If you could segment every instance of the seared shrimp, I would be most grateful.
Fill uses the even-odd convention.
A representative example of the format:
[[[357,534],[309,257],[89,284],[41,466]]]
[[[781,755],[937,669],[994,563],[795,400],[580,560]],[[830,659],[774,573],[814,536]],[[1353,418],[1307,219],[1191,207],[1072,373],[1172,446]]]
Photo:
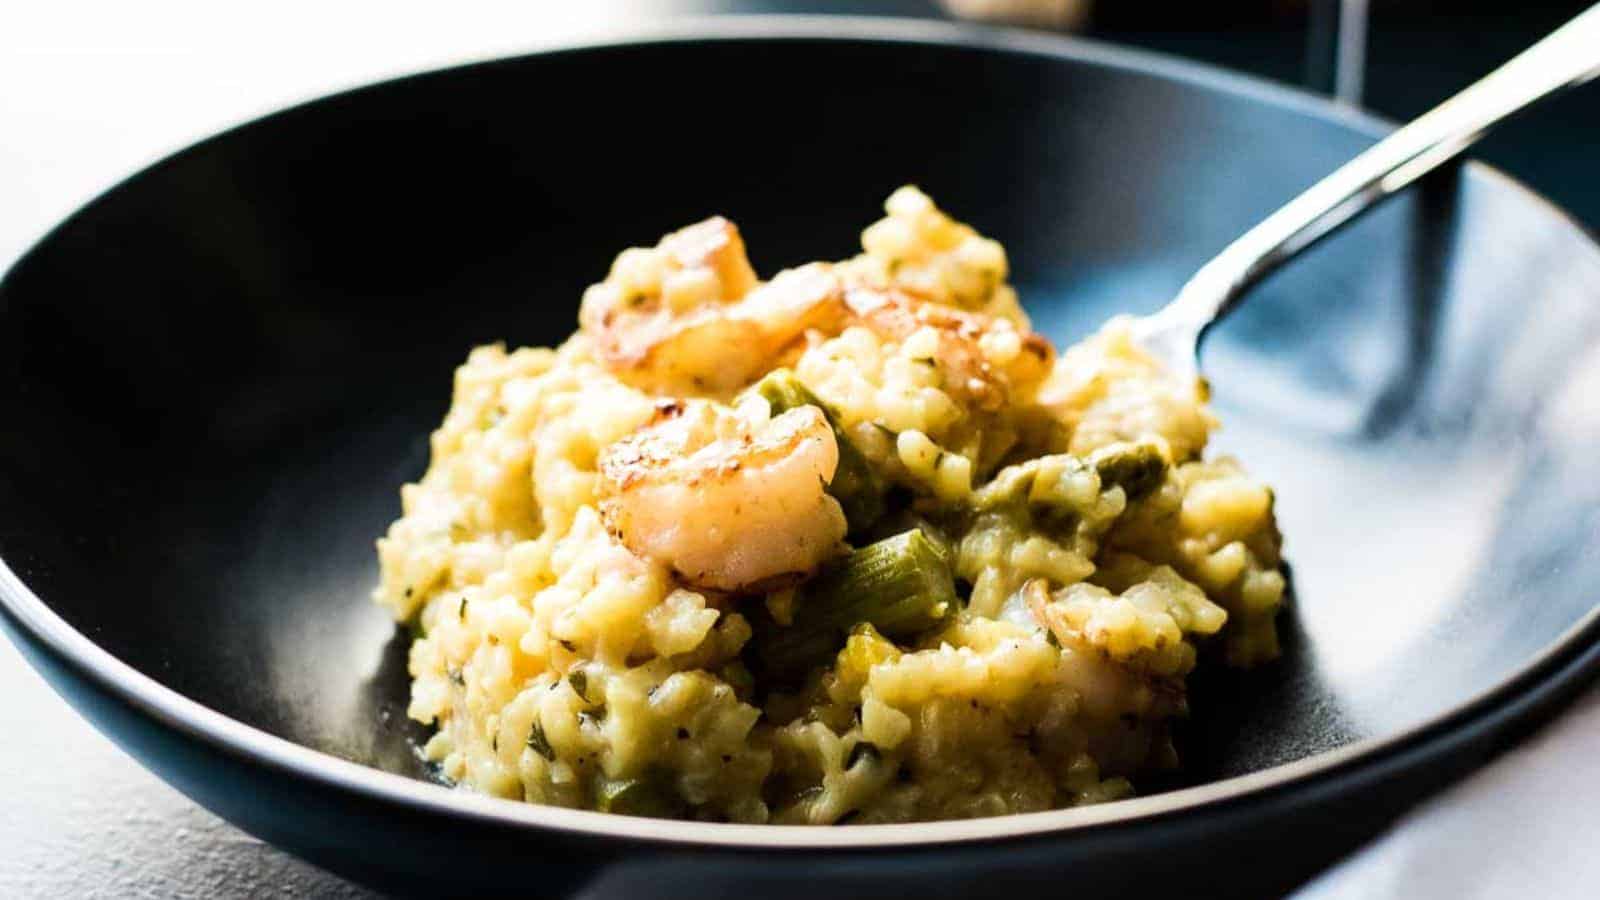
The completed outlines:
[[[772,418],[747,406],[734,411],[702,400],[663,402],[655,422],[606,448],[600,456],[602,515],[610,531],[635,554],[665,564],[689,587],[730,592],[768,589],[803,578],[842,549],[847,524],[839,504],[824,491],[837,469],[839,454],[834,434],[821,411],[813,406],[798,407]]]
[[[726,396],[774,366],[774,360],[811,328],[836,329],[845,316],[841,285],[828,266],[816,264],[781,273],[768,283],[758,284],[735,225],[715,217],[666,237],[655,250],[632,249],[619,256],[608,279],[586,291],[580,315],[583,331],[592,338],[601,361],[620,378],[644,390],[675,396]]]
[[[1010,320],[918,300],[900,291],[853,287],[846,293],[846,303],[854,320],[887,339],[902,341],[928,328],[934,335],[930,356],[946,378],[945,389],[975,410],[993,412],[1005,406],[1013,393],[1033,388],[1050,373],[1055,352],[1048,340]]]

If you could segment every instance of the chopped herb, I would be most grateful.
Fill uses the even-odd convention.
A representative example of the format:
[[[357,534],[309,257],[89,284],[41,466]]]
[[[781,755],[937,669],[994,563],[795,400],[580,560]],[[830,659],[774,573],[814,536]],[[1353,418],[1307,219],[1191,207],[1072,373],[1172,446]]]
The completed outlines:
[[[460,669],[451,667],[447,667],[447,675],[450,681],[459,686],[464,686],[464,676]]]
[[[492,751],[498,753],[498,733],[492,736],[491,745]]]
[[[468,602],[468,598],[464,595],[460,600],[458,608],[458,620],[465,621]]]
[[[569,684],[578,697],[586,702],[590,701],[586,694],[588,685],[586,673],[580,669],[575,669],[567,674],[567,679]]]
[[[527,746],[549,761],[555,761],[555,754],[548,740],[541,723],[536,719],[531,726],[527,740]]]
[[[576,652],[577,648],[573,642],[563,639],[558,640],[558,642],[561,646],[570,652]]]
[[[869,765],[874,764],[881,758],[879,750],[873,743],[865,741],[859,741],[852,748],[847,758],[846,769],[852,769],[863,760],[867,760]]]
[[[403,596],[408,599],[413,596],[413,586],[408,586],[404,589]]]

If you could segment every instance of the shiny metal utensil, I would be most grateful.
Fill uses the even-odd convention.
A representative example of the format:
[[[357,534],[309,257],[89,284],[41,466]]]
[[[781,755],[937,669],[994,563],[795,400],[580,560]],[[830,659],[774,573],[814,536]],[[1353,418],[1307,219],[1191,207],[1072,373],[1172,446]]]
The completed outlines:
[[[1329,175],[1242,235],[1197,271],[1163,309],[1133,322],[1133,338],[1180,377],[1197,377],[1199,344],[1205,331],[1228,312],[1261,277],[1323,237],[1463,151],[1500,122],[1538,102],[1600,74],[1600,5],[1596,5],[1458,94],[1388,136]]]

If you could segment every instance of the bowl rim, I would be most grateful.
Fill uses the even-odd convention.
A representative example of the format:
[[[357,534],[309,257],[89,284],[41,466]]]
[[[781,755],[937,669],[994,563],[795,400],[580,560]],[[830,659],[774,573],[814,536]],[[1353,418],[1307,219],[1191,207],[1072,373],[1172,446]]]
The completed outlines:
[[[0,609],[20,631],[88,681],[159,724],[223,753],[328,788],[492,826],[557,830],[595,838],[629,839],[656,845],[767,851],[914,849],[1023,838],[1134,824],[1196,812],[1358,770],[1373,771],[1415,749],[1425,750],[1533,693],[1587,675],[1600,659],[1592,650],[1600,639],[1600,603],[1496,684],[1410,727],[1251,773],[1171,791],[1090,806],[947,822],[830,826],[712,823],[632,817],[534,804],[471,793],[363,765],[309,748],[220,713],[171,689],[112,655],[57,614],[0,558]],[[1,292],[12,273],[86,209],[165,162],[243,130],[312,105],[397,86],[446,72],[518,61],[640,46],[809,41],[972,48],[1010,55],[1090,64],[1129,74],[1149,75],[1337,123],[1376,139],[1395,127],[1384,119],[1266,79],[1145,50],[1116,46],[1085,38],[928,20],[832,15],[741,15],[687,18],[669,23],[626,26],[509,56],[478,57],[328,93],[250,119],[174,151],[100,192],[27,248],[0,281]],[[1485,164],[1469,160],[1462,165],[1567,223],[1600,260],[1600,241],[1582,222],[1517,180]]]

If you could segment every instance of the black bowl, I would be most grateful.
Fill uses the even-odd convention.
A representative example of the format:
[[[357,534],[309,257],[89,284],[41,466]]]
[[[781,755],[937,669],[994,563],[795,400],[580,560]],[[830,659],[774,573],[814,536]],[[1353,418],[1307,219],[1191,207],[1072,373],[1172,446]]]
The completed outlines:
[[[1600,490],[1591,447],[1600,434],[1600,249],[1556,209],[1477,164],[1436,177],[1271,278],[1213,337],[1206,360],[1228,428],[1220,442],[1277,487],[1296,589],[1284,659],[1245,676],[1214,675],[1197,683],[1184,779],[1168,791],[1102,807],[967,822],[827,829],[701,825],[597,815],[472,797],[429,782],[405,717],[404,639],[366,596],[376,574],[372,542],[397,512],[397,485],[419,474],[456,365],[476,342],[554,343],[573,328],[576,299],[618,249],[716,211],[741,222],[760,270],[846,254],[888,190],[910,181],[1011,248],[1016,282],[1043,332],[1070,342],[1111,313],[1151,311],[1229,238],[1373,140],[1384,126],[1281,88],[1099,45],[938,26],[832,20],[727,22],[686,35],[552,52],[416,76],[320,100],[233,130],[160,162],[91,203],[33,249],[0,285],[0,593],[7,630],[62,694],[148,766],[219,815],[335,871],[395,888],[456,893],[491,884],[540,894],[881,895],[885,885],[935,898],[983,887],[1071,886],[1079,892],[1189,883],[1209,892],[1277,890],[1303,877],[1549,712],[1595,666]]]

